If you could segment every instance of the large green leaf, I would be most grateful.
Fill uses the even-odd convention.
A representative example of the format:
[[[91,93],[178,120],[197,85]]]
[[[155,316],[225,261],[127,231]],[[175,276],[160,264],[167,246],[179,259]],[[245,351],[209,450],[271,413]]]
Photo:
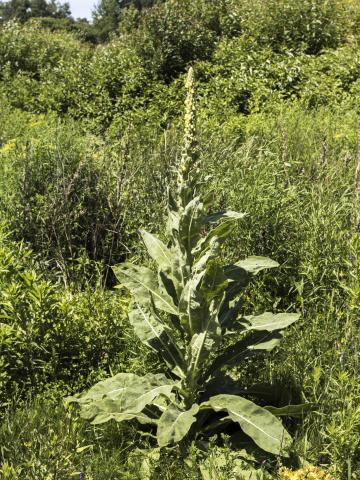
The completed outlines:
[[[142,412],[138,413],[113,413],[115,412],[109,413],[105,412],[95,416],[94,420],[91,422],[93,425],[97,425],[105,423],[111,420],[115,420],[117,422],[136,420],[143,424],[152,424],[150,423],[156,424],[157,422],[153,419],[146,415]]]
[[[205,252],[214,244],[219,245],[228,237],[234,228],[234,224],[233,221],[228,220],[223,222],[222,222],[213,228],[205,235],[200,238],[192,250],[192,254],[197,257]]]
[[[169,405],[167,409],[163,413],[158,422],[157,437],[158,443],[160,447],[171,445],[178,442],[183,439],[188,432],[192,425],[196,420],[195,415],[199,412],[199,407],[197,404],[193,404],[191,408],[186,411],[182,411],[173,405]]]
[[[281,407],[265,406],[264,408],[268,411],[274,415],[278,417],[285,416],[289,416],[295,418],[302,418],[308,411],[314,410],[315,406],[314,404],[309,403],[307,404],[288,405]]]
[[[280,331],[272,332],[260,331],[262,332],[253,332],[234,344],[226,348],[223,353],[214,360],[211,368],[211,372],[215,372],[218,369],[223,367],[224,365],[233,366],[239,365],[241,361],[249,357],[262,353],[268,352],[277,346],[278,346],[282,338],[282,335]]]
[[[228,281],[223,272],[223,270],[220,266],[215,263],[211,263],[206,270],[203,281],[202,280],[201,290],[208,303],[209,303],[217,297],[221,298],[228,285]]]
[[[115,376],[106,380],[97,383],[85,393],[79,397],[70,397],[67,402],[76,402],[80,404],[81,408],[81,416],[86,419],[90,420],[103,422],[106,414],[117,420],[128,419],[126,416],[122,417],[118,415],[124,413],[137,414],[143,411],[145,407],[153,402],[158,396],[162,395],[170,397],[172,391],[175,387],[175,383],[171,380],[161,374],[148,374],[143,377],[128,373],[120,373]]]
[[[200,369],[202,362],[206,360],[209,356],[214,346],[214,340],[209,336],[208,332],[201,332],[194,335],[191,341],[190,346],[189,366],[188,368],[189,378],[192,377],[194,378]]]
[[[180,244],[186,252],[190,261],[193,258],[191,252],[198,241],[202,230],[202,221],[204,213],[204,207],[199,197],[195,197],[186,206],[179,219],[179,240]]]
[[[165,360],[173,369],[175,368],[181,378],[184,377],[186,368],[185,362],[182,353],[173,337],[169,328],[164,325],[154,309],[151,305],[145,307],[138,304],[135,304],[133,309],[129,312],[129,318],[130,322],[134,328],[136,334],[140,340],[162,355]]]
[[[208,402],[204,406],[208,405],[217,412],[225,410],[233,421],[239,423],[241,428],[259,447],[268,452],[278,455],[285,455],[288,448],[290,447],[292,440],[289,434],[282,425],[281,421],[268,411],[243,397],[221,394],[210,398]]]
[[[226,220],[230,219],[235,220],[239,220],[244,218],[247,214],[245,213],[241,213],[233,211],[224,211],[222,212],[217,212],[204,217],[204,221],[203,219],[204,224],[212,224],[225,219]]]
[[[245,326],[246,330],[269,331],[282,330],[292,324],[300,318],[300,314],[292,313],[284,313],[274,314],[270,312],[266,312],[262,314],[254,316],[245,316],[246,323]]]
[[[182,292],[179,302],[180,319],[181,323],[192,339],[193,334],[208,330],[209,321],[211,314],[209,308],[213,299],[212,295],[219,296],[226,287],[226,279],[222,276],[221,271],[217,275],[210,278],[208,263],[212,258],[214,254],[213,249],[209,248],[203,255],[202,254],[194,264],[192,269],[191,276],[188,280]],[[213,287],[213,291],[210,291],[211,284]]]
[[[137,302],[141,304],[146,304],[150,303],[152,298],[157,308],[166,312],[176,315],[178,311],[171,297],[165,292],[160,292],[157,278],[155,273],[146,267],[141,266],[141,267],[128,263],[123,263],[112,268],[119,282],[127,288],[128,288]]]
[[[207,314],[206,304],[202,295],[198,287],[201,279],[198,275],[187,282],[183,291],[179,302],[180,320],[181,324],[191,338],[194,333],[201,331],[203,319]]]
[[[172,252],[168,249],[164,243],[154,235],[144,230],[140,230],[141,235],[149,254],[162,270],[165,271],[171,270],[173,260],[173,256]]]
[[[155,236],[144,230],[140,230],[144,243],[147,248],[149,254],[158,265],[159,267],[159,286],[161,292],[161,287],[164,287],[166,293],[172,297],[174,303],[177,303],[177,293],[179,289],[179,284],[181,281],[181,274],[178,265],[177,257],[174,251],[170,249],[159,239]]]
[[[252,274],[256,274],[265,269],[275,268],[280,266],[277,262],[267,257],[255,256],[250,256],[242,260],[238,261],[233,265],[243,269]]]
[[[249,283],[251,276],[256,274],[265,269],[279,267],[278,263],[266,257],[250,256],[231,265],[224,266],[224,273],[226,277],[230,282],[228,290],[228,298],[231,299],[245,287]]]

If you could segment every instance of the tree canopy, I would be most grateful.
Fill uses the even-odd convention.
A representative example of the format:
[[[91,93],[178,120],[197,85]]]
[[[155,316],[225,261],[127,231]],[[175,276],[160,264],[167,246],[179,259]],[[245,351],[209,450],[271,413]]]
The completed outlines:
[[[47,0],[11,0],[4,2],[0,2],[0,16],[2,21],[5,22],[14,19],[24,22],[31,18],[43,17],[62,18],[68,18],[71,16],[71,12],[69,2],[61,3],[55,0],[45,1]]]

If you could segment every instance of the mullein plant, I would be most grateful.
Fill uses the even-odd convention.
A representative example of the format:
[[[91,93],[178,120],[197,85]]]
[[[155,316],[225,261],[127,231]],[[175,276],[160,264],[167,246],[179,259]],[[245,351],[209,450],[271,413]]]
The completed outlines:
[[[299,314],[266,312],[260,315],[241,316],[242,293],[252,277],[262,270],[277,267],[277,263],[269,258],[250,256],[231,265],[220,266],[219,248],[231,232],[234,225],[246,215],[232,211],[223,211],[209,214],[210,198],[201,198],[199,191],[200,165],[195,130],[194,71],[189,69],[186,86],[187,90],[184,149],[177,168],[177,187],[168,191],[167,245],[150,232],[141,231],[142,238],[150,256],[158,267],[156,272],[145,266],[123,263],[113,268],[120,285],[131,291],[132,301],[129,318],[136,334],[142,342],[157,352],[163,361],[163,373],[150,373],[141,377],[132,373],[120,373],[95,385],[83,394],[70,398],[69,402],[76,402],[81,406],[80,415],[94,424],[100,424],[112,420],[119,422],[136,420],[142,424],[153,425],[157,432],[157,440],[160,447],[175,445],[187,436],[210,435],[225,429],[231,423],[235,424],[237,432],[242,431],[243,437],[267,452],[286,456],[292,440],[279,418],[283,415],[297,415],[301,410],[302,406],[274,407],[261,407],[243,396],[247,392],[246,388],[230,376],[231,370],[255,355],[270,351],[278,345],[284,329],[298,320]]]

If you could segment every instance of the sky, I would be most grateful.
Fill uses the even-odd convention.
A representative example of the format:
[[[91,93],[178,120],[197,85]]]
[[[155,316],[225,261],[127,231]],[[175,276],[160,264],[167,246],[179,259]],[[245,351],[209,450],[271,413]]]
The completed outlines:
[[[94,8],[94,4],[95,5],[99,2],[95,0],[67,0],[70,5],[73,18],[87,18],[91,21],[91,14]]]

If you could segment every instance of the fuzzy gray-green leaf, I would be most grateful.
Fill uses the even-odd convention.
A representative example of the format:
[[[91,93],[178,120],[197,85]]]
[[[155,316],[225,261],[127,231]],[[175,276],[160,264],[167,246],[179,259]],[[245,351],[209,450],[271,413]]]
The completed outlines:
[[[119,282],[127,288],[128,288],[137,302],[141,304],[147,304],[152,302],[151,297],[152,298],[157,308],[166,312],[176,315],[178,311],[171,297],[165,292],[160,292],[157,277],[153,271],[146,267],[140,267],[127,262],[113,267],[114,272]]]
[[[270,331],[281,330],[291,325],[300,318],[300,314],[294,313],[282,313],[274,314],[270,312],[264,312],[263,314],[254,316],[245,316],[246,323],[245,330]]]
[[[246,215],[246,213],[241,213],[229,210],[229,211],[218,212],[209,215],[204,218],[204,223],[207,224],[212,224],[224,219],[227,220],[227,219],[238,220],[243,219]]]
[[[120,373],[113,377],[103,381],[99,382],[81,396],[77,398],[71,397],[68,402],[75,402],[80,404],[81,410],[80,414],[85,419],[104,422],[104,414],[111,416],[116,414],[127,413],[136,414],[142,412],[145,407],[150,404],[160,395],[164,395],[169,397],[175,386],[174,382],[161,374],[148,374],[143,377],[128,373]]]
[[[252,274],[256,274],[265,269],[275,268],[280,266],[277,262],[267,257],[255,256],[250,256],[242,260],[238,261],[233,265],[243,269]]]
[[[291,444],[292,440],[289,434],[282,425],[281,421],[268,411],[252,402],[242,397],[223,394],[210,398],[207,404],[216,411],[226,411],[232,420],[238,423],[243,431],[261,448],[266,451],[277,455],[281,454],[284,455]]]
[[[147,249],[149,254],[153,259],[157,263],[161,270],[166,271],[171,270],[173,259],[173,255],[172,253],[161,240],[154,235],[142,229],[140,232],[145,245]]]
[[[196,420],[195,415],[199,412],[199,407],[197,404],[193,404],[191,408],[186,411],[182,411],[173,405],[169,405],[167,409],[163,413],[158,422],[157,438],[159,446],[163,447],[164,446],[171,445],[178,442],[183,439],[190,429],[192,425]]]
[[[151,306],[147,306],[147,307],[136,304],[129,314],[129,318],[130,322],[134,328],[136,334],[140,340],[162,355],[166,362],[173,368],[177,367],[177,372],[183,372],[185,369],[185,362],[183,356],[174,339],[169,328],[164,325]]]

